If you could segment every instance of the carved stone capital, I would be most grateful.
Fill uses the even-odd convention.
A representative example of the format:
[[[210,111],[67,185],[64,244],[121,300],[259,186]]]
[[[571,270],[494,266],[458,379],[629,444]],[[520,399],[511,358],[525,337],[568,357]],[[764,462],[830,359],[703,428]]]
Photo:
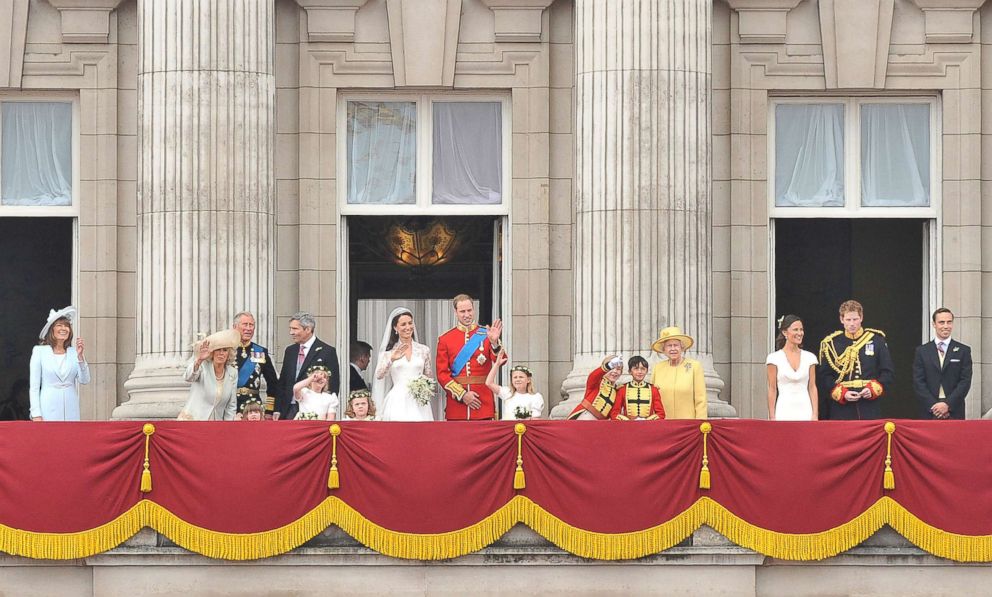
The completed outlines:
[[[975,12],[984,4],[985,0],[910,0],[923,11],[925,20],[925,38],[927,43],[972,43],[974,34],[973,25]]]
[[[787,24],[787,14],[804,0],[726,0],[727,4],[738,13],[738,30],[741,43],[782,43],[786,42]]]
[[[542,26],[542,16],[545,9],[552,4],[554,0],[481,0],[483,4],[490,8],[494,12],[495,20],[495,42],[541,42]]]
[[[48,2],[60,12],[61,20],[62,43],[108,43],[110,33],[110,14],[123,0],[48,0]]]
[[[355,16],[358,10],[366,4],[369,0],[295,0],[307,13],[307,30],[308,40],[312,42],[354,42],[355,32]]]

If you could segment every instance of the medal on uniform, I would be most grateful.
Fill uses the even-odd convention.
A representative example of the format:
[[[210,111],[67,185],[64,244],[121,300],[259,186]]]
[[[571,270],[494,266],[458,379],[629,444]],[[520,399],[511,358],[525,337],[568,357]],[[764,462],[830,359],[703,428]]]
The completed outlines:
[[[258,364],[265,364],[265,352],[258,350],[253,350],[251,354],[251,361]]]
[[[486,362],[486,358],[484,354],[479,354],[476,360],[480,364],[478,365],[482,365]]]
[[[866,356],[873,356],[875,351],[874,350],[874,344],[873,342],[869,342],[865,347],[865,352]]]

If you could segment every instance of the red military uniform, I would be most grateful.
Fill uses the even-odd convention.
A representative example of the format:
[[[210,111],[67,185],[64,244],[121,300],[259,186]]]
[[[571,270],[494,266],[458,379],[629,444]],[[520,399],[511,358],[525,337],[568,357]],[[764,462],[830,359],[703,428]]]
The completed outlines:
[[[567,418],[569,420],[581,419],[583,414],[587,413],[597,420],[605,420],[609,418],[617,397],[615,384],[604,376],[609,370],[605,361],[601,366],[590,373],[587,379],[585,392],[583,400],[573,410]]]
[[[484,338],[479,346],[468,360],[462,371],[453,372],[452,368],[457,355],[478,330],[486,330],[475,324],[467,327],[459,324],[439,337],[437,348],[436,362],[437,378],[447,395],[445,418],[449,420],[492,420],[495,416],[495,400],[492,392],[486,385],[486,379],[500,350],[499,346],[494,347],[488,338]],[[465,393],[470,390],[476,392],[482,404],[479,409],[469,409],[461,400]]]
[[[656,420],[665,418],[665,412],[661,400],[661,394],[657,387],[644,381],[640,382],[632,381],[623,385],[618,389],[615,402],[609,417],[614,420],[630,420],[637,419]]]

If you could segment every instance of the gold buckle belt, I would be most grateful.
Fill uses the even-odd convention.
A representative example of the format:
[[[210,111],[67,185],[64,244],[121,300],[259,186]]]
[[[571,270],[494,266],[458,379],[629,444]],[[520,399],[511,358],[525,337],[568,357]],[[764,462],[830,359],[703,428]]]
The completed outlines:
[[[453,377],[454,381],[462,385],[477,384],[484,384],[486,381],[486,376],[460,376],[454,378]]]

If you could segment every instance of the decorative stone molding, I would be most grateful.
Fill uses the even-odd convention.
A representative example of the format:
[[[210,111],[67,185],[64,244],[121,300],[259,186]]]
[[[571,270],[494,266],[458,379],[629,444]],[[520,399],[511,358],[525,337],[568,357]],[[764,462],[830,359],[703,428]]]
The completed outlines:
[[[0,40],[7,38],[6,42],[0,41],[0,87],[16,88],[21,86],[21,77],[25,44],[29,0],[14,0],[0,3]]]
[[[552,4],[554,0],[481,0],[483,4],[490,8],[494,12],[495,20],[495,42],[540,42],[542,31],[542,16],[545,9]]]
[[[727,4],[738,13],[738,31],[741,43],[782,43],[786,42],[787,24],[787,14],[804,0],[726,0]]]
[[[461,0],[386,0],[388,23],[395,87],[417,86],[452,87],[453,83],[461,10]]]
[[[925,20],[925,38],[927,43],[972,43],[974,33],[973,26],[974,16],[977,10],[984,4],[985,0],[912,0],[913,3],[923,11]]]
[[[62,38],[63,43],[108,43],[110,33],[110,14],[123,0],[48,0],[51,5],[60,11]]]
[[[369,0],[295,0],[307,13],[307,33],[309,42],[354,42],[355,34],[355,16],[358,10],[366,4]]]
[[[892,25],[894,0],[820,0],[819,9],[826,89],[871,88],[884,89]]]

